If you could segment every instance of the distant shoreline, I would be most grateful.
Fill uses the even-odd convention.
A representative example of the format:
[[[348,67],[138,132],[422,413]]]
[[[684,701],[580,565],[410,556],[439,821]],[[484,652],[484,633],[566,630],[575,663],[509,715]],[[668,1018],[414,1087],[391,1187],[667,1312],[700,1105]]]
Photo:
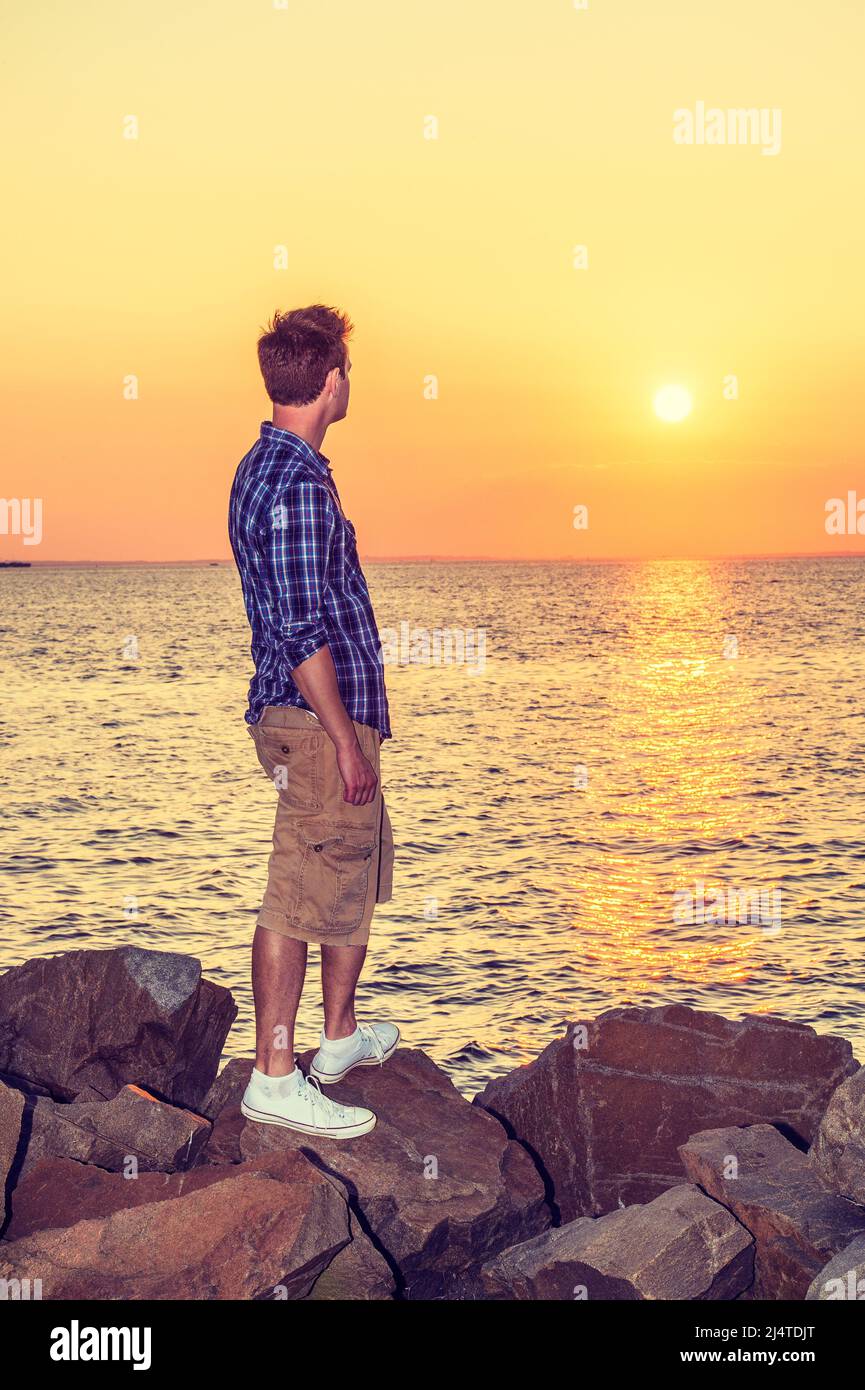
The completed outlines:
[[[643,556],[553,557],[506,557],[427,555],[385,556],[361,555],[362,562],[370,564],[416,564],[563,565],[586,566],[594,565],[739,561],[832,560],[865,559],[865,549],[857,551],[750,553],[682,556],[674,555]],[[70,560],[32,561],[26,566],[11,566],[6,561],[6,567],[55,568],[199,568],[207,567],[234,568],[233,561],[229,559],[161,560]]]

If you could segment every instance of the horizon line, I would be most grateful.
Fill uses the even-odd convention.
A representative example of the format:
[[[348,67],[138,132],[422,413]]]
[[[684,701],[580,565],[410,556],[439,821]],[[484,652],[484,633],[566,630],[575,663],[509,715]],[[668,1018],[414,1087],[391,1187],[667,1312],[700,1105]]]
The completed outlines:
[[[570,564],[577,565],[682,561],[812,559],[834,559],[865,558],[865,548],[857,550],[807,552],[803,551],[775,552],[732,552],[708,554],[676,554],[664,553],[644,555],[564,556],[511,556],[419,554],[363,555],[359,558],[365,563],[453,564],[458,563],[493,564]],[[0,560],[0,565],[35,567],[130,567],[141,566],[164,567],[235,567],[232,558],[209,558],[156,560],[143,558],[102,560],[90,559],[25,560],[21,557],[11,560]]]

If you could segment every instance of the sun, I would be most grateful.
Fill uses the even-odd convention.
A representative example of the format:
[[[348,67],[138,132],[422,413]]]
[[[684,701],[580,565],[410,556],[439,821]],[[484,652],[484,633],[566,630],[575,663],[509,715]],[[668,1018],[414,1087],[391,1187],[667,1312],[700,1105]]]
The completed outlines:
[[[682,385],[670,384],[659,389],[654,398],[653,404],[655,412],[660,419],[669,423],[678,423],[684,419],[690,414],[692,407],[692,399],[690,393]]]

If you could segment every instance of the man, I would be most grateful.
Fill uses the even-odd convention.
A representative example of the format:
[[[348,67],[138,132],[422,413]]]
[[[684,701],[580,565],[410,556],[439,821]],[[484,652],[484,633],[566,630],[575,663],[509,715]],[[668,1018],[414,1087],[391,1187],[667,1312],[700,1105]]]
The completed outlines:
[[[379,781],[380,742],[391,736],[379,637],[351,523],[345,518],[328,460],[320,451],[328,427],[348,413],[350,363],[347,342],[353,327],[345,315],[318,305],[277,315],[258,343],[259,364],[273,408],[272,422],[263,422],[259,440],[238,466],[231,492],[229,530],[252,634],[253,676],[246,719],[261,765],[279,791],[268,880],[254,938],[252,967],[256,1020],[256,1063],[240,1108],[249,1119],[340,1139],[365,1134],[377,1123],[372,1110],[335,1103],[320,1087],[340,1081],[356,1066],[382,1064],[397,1048],[400,1031],[391,1023],[356,1024],[354,1001],[375,904],[390,899],[394,843]],[[321,945],[324,1030],[307,1079],[294,1062],[294,1023],[303,986],[309,942]]]

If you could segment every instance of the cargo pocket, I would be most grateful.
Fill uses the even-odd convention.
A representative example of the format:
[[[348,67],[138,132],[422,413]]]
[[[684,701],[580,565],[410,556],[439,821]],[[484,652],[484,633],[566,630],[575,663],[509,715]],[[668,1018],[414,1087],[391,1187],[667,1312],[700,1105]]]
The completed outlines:
[[[339,936],[349,934],[359,927],[363,918],[370,886],[370,869],[377,842],[374,829],[338,827],[329,822],[311,820],[297,825],[304,845],[299,912],[302,927],[326,935]]]
[[[294,730],[260,725],[250,726],[260,764],[283,800],[293,807],[305,810],[321,810],[321,738],[321,734],[298,734]]]

